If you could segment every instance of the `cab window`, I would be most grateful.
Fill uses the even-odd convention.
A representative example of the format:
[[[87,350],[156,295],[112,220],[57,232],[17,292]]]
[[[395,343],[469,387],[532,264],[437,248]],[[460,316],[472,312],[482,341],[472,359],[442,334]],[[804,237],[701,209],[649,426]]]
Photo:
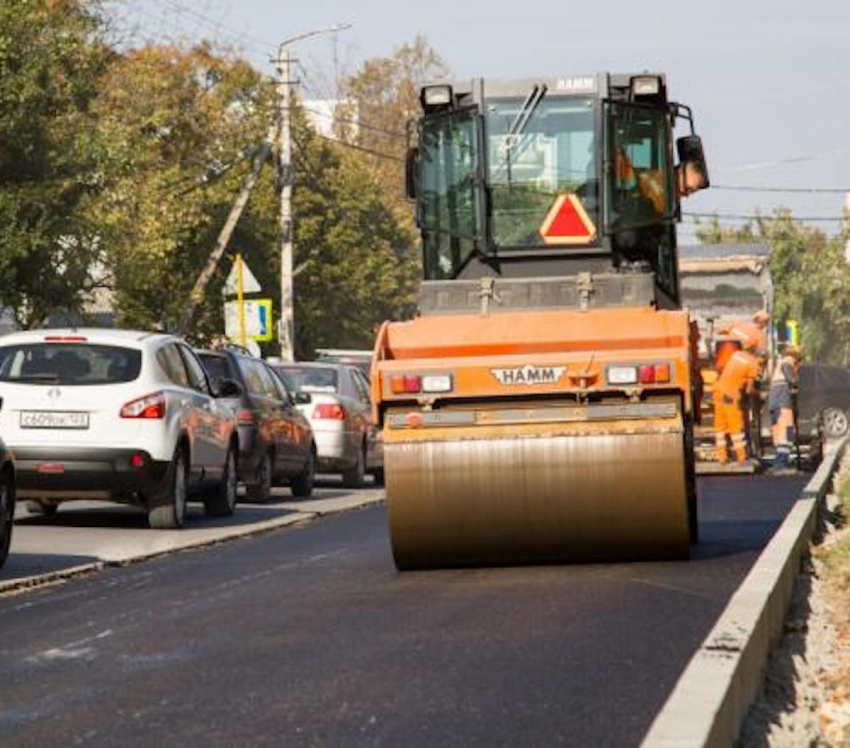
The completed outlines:
[[[606,229],[611,238],[612,247],[627,260],[648,262],[656,276],[657,285],[675,301],[679,296],[675,246],[675,228],[676,206],[670,123],[667,111],[648,106],[617,103],[607,105],[608,133],[606,151],[609,168],[606,184],[608,211]]]

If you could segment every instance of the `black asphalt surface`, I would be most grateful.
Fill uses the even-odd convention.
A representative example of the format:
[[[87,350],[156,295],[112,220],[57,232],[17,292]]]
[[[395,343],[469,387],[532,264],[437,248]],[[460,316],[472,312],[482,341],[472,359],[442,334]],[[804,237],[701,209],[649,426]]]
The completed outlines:
[[[256,746],[637,746],[680,673],[800,491],[803,480],[737,477],[700,480],[701,539],[690,562],[464,570],[398,574],[392,566],[382,507],[352,512],[273,534],[103,572],[56,587],[0,599],[0,746]]]

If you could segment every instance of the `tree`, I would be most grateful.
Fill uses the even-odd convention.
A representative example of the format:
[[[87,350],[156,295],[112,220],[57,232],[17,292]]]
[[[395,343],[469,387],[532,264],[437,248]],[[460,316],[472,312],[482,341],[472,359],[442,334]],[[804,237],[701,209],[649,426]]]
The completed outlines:
[[[707,244],[729,242],[743,243],[764,242],[769,246],[771,275],[775,286],[774,319],[779,325],[790,319],[798,320],[803,349],[808,359],[845,364],[850,363],[850,272],[843,256],[844,237],[826,237],[822,231],[795,220],[789,210],[778,210],[773,217],[759,217],[737,229],[723,228],[715,218],[706,226],[700,226],[696,232],[700,241]]]
[[[402,318],[412,313],[419,272],[411,231],[398,220],[388,201],[382,185],[360,155],[315,136],[299,116],[296,131],[296,165],[300,176],[295,194],[296,328],[296,349],[299,357],[310,356],[317,347],[372,347],[378,326],[385,320]]]
[[[177,320],[191,288],[204,263],[250,163],[250,155],[267,130],[270,87],[246,62],[219,55],[206,43],[188,50],[173,46],[149,46],[129,52],[112,64],[95,107],[102,149],[101,169],[102,191],[88,206],[92,223],[98,226],[108,264],[114,275],[114,299],[119,325],[146,328],[169,327]],[[197,317],[192,336],[201,342],[222,330],[221,288],[227,268],[221,268]],[[244,235],[245,230],[235,236],[234,247]]]
[[[0,300],[15,309],[19,324],[25,327],[40,325],[54,310],[78,310],[99,283],[100,248],[96,227],[88,222],[78,209],[85,198],[99,189],[96,170],[97,150],[91,106],[113,53],[103,43],[104,24],[97,3],[71,0],[6,0],[0,4],[0,216]]]
[[[357,134],[357,144],[394,158],[367,157],[366,162],[385,190],[387,198],[400,219],[412,226],[412,212],[404,196],[404,159],[406,148],[406,130],[409,122],[418,118],[420,111],[419,95],[422,86],[445,78],[449,71],[441,57],[428,43],[424,36],[418,35],[412,43],[398,46],[390,56],[369,59],[363,64],[361,70],[344,82],[343,90],[347,98],[355,103],[357,116],[364,124]]]

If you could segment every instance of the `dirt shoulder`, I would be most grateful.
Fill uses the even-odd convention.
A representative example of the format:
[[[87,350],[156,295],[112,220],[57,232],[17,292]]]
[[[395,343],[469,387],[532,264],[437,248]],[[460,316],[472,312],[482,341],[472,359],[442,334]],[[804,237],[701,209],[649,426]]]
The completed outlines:
[[[797,580],[782,642],[769,663],[763,695],[752,708],[745,723],[739,745],[743,748],[798,748],[805,745],[826,748],[850,746],[850,524],[850,456],[845,458],[835,482],[836,490],[828,499],[825,532],[805,568]]]

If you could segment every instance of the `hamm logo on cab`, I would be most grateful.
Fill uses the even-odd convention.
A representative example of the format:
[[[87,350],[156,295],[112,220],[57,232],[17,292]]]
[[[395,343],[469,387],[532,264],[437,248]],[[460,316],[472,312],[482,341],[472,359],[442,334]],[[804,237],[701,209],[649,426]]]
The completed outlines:
[[[566,366],[559,366],[539,367],[531,365],[527,365],[523,367],[504,369],[490,369],[493,376],[503,385],[531,385],[556,384],[562,377],[566,370]]]

